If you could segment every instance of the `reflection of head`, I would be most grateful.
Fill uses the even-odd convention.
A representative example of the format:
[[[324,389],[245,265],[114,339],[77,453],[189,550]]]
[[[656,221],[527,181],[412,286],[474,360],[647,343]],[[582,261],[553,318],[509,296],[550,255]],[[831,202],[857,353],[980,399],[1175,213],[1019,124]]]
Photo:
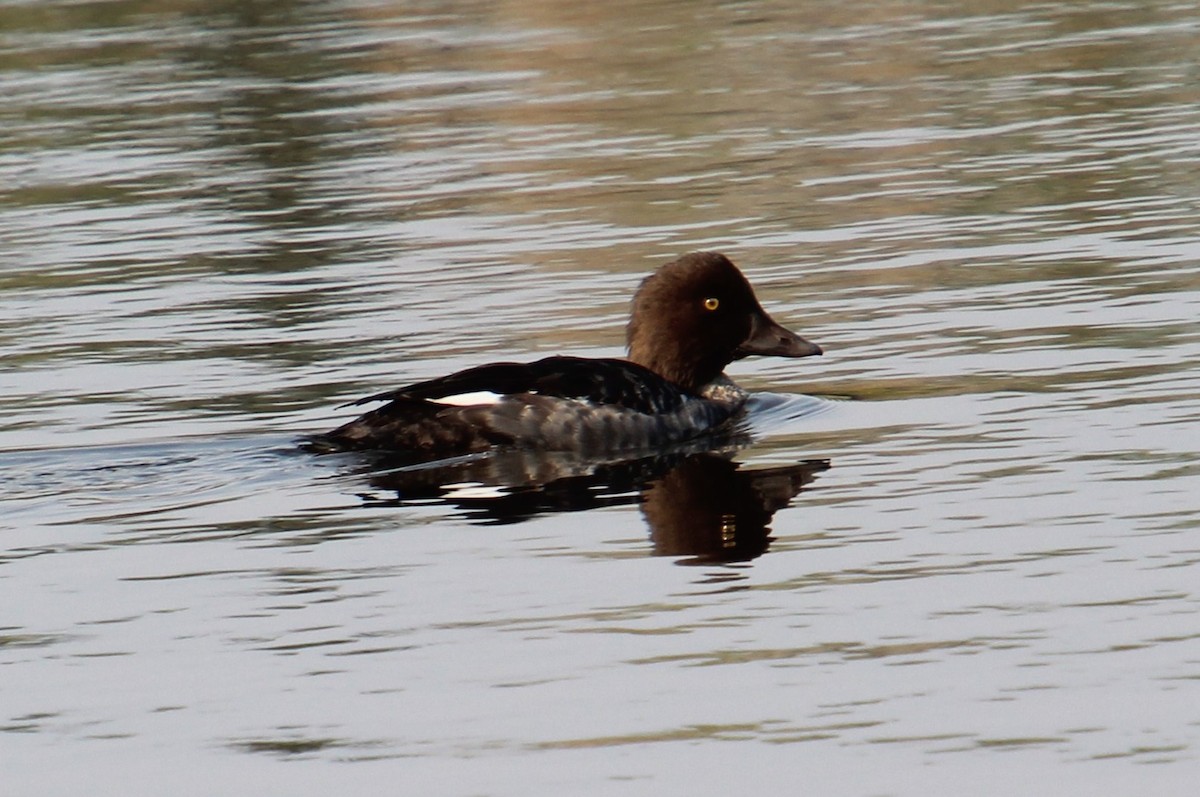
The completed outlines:
[[[694,562],[745,561],[764,554],[770,541],[768,524],[776,511],[787,505],[803,486],[814,479],[816,473],[829,467],[827,461],[810,461],[788,466],[741,471],[738,464],[720,457],[696,454],[648,486],[644,494],[643,511],[649,524],[656,554],[667,556],[695,556]]]

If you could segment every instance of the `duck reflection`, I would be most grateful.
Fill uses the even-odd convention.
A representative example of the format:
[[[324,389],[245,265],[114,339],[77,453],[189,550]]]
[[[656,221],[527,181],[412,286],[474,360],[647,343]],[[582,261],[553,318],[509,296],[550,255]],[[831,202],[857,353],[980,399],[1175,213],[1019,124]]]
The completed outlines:
[[[471,521],[498,524],[520,522],[541,514],[576,511],[638,503],[649,526],[654,555],[678,557],[691,564],[748,561],[765,553],[771,541],[769,525],[774,514],[786,506],[818,473],[829,468],[829,460],[806,460],[786,465],[743,468],[730,451],[685,451],[614,462],[583,462],[565,454],[514,451],[493,453],[487,457],[378,469],[388,463],[378,462],[366,478],[373,488],[395,494],[386,498],[374,493],[362,495],[367,506],[393,506],[429,502],[455,506]]]

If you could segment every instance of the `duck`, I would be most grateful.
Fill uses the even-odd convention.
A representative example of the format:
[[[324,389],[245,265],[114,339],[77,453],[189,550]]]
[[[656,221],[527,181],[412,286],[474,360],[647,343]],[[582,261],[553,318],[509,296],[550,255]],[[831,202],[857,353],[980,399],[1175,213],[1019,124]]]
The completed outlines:
[[[751,355],[797,358],[823,354],[822,348],[780,325],[761,307],[747,278],[727,256],[714,252],[691,252],[663,265],[641,282],[634,295],[626,331],[628,358],[591,358],[557,355],[526,363],[498,361],[361,398],[342,407],[383,404],[330,431],[307,437],[308,446],[317,452],[356,451],[393,452],[428,461],[498,449],[527,449],[601,455],[660,450],[720,433],[741,411],[750,395],[723,372],[732,361]]]

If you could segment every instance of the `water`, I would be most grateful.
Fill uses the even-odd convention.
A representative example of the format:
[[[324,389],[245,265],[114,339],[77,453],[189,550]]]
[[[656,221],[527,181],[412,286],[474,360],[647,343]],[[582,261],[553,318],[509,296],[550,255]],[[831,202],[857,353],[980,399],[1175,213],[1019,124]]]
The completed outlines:
[[[112,778],[131,794],[344,793],[385,789],[469,795],[773,791],[796,782],[819,794],[1016,793],[1189,793],[1200,752],[1196,432],[1200,411],[1200,12],[1183,2],[1029,3],[400,3],[351,1],[0,3],[0,467],[3,477],[0,744],[6,794],[78,794]],[[619,354],[628,297],[657,264],[697,247],[724,250],[745,268],[771,314],[827,349],[821,360],[742,360],[731,372],[762,397],[754,442],[727,459],[630,477],[508,494],[508,511],[469,477],[453,495],[401,493],[351,460],[298,453],[294,437],[345,420],[340,401],[497,358]],[[764,529],[729,557],[705,508],[717,484],[773,496]]]

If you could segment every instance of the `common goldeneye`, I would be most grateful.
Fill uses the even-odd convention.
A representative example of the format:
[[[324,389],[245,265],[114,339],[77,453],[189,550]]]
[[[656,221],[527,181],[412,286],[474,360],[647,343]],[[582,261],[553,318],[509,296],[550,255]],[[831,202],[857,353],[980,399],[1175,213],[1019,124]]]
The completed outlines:
[[[404,453],[426,459],[481,452],[498,446],[600,454],[658,449],[719,431],[741,408],[749,395],[722,373],[731,361],[752,354],[797,357],[822,354],[821,348],[780,326],[760,306],[747,279],[727,257],[717,253],[695,252],[668,263],[642,282],[634,297],[627,331],[628,359],[553,356],[526,364],[505,362],[473,367],[447,376],[372,395],[344,406],[388,402],[331,431],[310,437],[308,443],[318,451],[375,450]]]

